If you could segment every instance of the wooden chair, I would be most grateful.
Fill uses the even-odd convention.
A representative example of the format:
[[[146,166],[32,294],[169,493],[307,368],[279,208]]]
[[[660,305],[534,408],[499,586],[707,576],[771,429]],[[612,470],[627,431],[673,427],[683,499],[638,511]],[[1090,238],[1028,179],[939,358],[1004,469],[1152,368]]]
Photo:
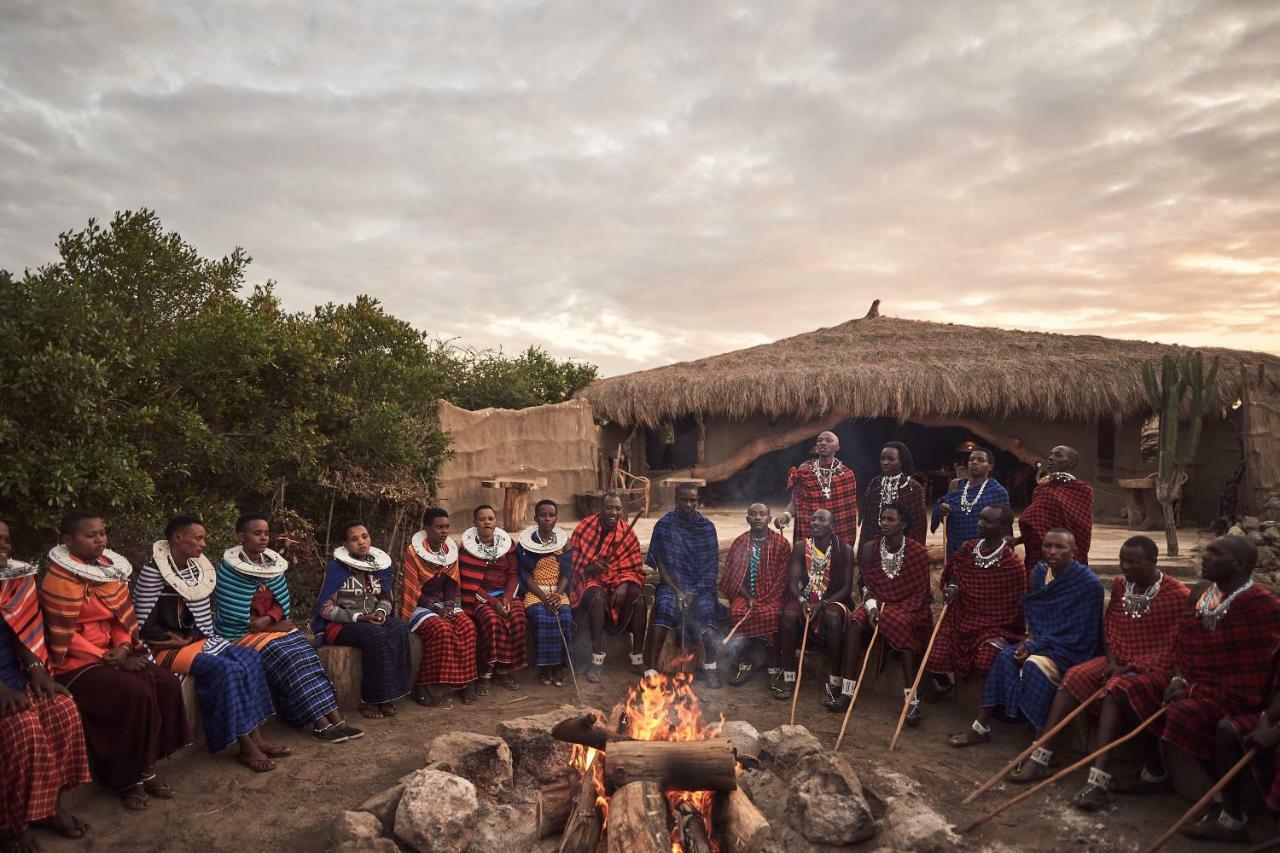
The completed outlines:
[[[611,489],[619,492],[623,496],[625,512],[629,513],[635,509],[641,510],[642,517],[648,517],[650,509],[650,478],[632,474],[622,466],[623,445],[619,444],[618,449],[612,461],[613,472],[610,485]]]

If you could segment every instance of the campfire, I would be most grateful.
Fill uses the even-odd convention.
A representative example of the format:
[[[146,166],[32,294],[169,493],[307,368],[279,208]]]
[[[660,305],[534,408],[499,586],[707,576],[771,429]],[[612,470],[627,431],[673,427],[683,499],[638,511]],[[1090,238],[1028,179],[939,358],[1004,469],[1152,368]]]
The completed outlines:
[[[607,720],[591,715],[568,720],[554,728],[552,736],[573,744],[571,767],[564,780],[541,787],[536,808],[539,838],[562,834],[560,853],[589,853],[599,850],[647,853],[740,853],[758,849],[769,824],[738,784],[738,758],[729,740],[718,737],[723,720],[705,722],[687,674],[646,679],[630,690],[626,700],[615,707]]]

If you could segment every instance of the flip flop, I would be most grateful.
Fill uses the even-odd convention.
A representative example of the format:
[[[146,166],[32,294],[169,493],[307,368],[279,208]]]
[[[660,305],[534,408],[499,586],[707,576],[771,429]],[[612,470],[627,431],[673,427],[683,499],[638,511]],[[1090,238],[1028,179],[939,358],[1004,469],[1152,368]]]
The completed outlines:
[[[120,794],[121,801],[124,808],[129,811],[141,811],[146,810],[149,806],[149,798],[145,792],[141,793],[131,790]]]
[[[262,747],[262,750],[267,757],[271,759],[286,757],[292,755],[291,748],[283,746],[272,746],[270,747]]]
[[[278,766],[268,756],[261,759],[251,760],[242,755],[237,755],[236,759],[239,763],[257,773],[263,773],[273,771]]]
[[[156,798],[165,800],[174,799],[177,795],[177,791],[167,784],[153,778],[143,782],[144,791],[149,795]]]
[[[990,734],[980,734],[971,728],[969,730],[949,737],[947,743],[954,748],[962,748],[974,746],[990,742]]]

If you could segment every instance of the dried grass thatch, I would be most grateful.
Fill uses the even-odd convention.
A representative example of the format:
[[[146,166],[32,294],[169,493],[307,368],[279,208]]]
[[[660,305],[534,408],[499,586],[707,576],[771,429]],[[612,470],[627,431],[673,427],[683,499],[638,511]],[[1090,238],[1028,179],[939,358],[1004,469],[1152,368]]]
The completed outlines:
[[[739,419],[760,415],[811,421],[831,412],[844,411],[851,417],[891,417],[901,420],[923,417],[974,416],[996,419],[1028,417],[1047,422],[1086,422],[1105,417],[1129,418],[1150,411],[1141,376],[1141,364],[1184,349],[1176,346],[1093,336],[1007,330],[871,316],[763,345],[702,359],[599,380],[579,392],[598,416],[625,426],[656,426],[662,421],[693,414]],[[1204,349],[1205,354],[1223,356],[1217,399],[1224,410],[1238,398],[1243,370],[1265,365],[1271,394],[1276,393],[1280,359],[1273,355],[1223,349]]]

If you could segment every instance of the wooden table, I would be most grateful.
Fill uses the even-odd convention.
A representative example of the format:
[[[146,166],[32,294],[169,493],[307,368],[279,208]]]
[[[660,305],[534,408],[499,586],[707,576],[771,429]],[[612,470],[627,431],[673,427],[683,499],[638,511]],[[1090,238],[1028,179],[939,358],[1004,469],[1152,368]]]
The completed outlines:
[[[673,509],[676,505],[675,493],[678,488],[684,486],[694,486],[699,488],[707,486],[707,480],[700,478],[665,478],[660,481],[663,486],[670,489],[671,501],[671,506]]]
[[[532,489],[547,488],[547,478],[496,477],[481,480],[481,487],[504,490],[503,515],[503,528],[515,538],[531,521],[528,512],[528,494]]]
[[[1126,490],[1126,503],[1128,528],[1132,530],[1163,530],[1163,511],[1155,497],[1155,473],[1142,478],[1116,479],[1116,485]]]

